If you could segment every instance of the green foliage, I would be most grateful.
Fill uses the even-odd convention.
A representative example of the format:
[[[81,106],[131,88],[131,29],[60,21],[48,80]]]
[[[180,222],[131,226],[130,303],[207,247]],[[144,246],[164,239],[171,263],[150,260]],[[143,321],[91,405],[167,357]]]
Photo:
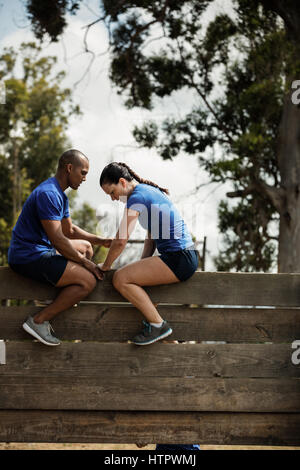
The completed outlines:
[[[55,73],[56,57],[45,57],[41,55],[41,47],[33,43],[22,44],[18,52],[11,48],[6,48],[0,56],[0,78],[4,81],[6,90],[6,103],[0,106],[0,188],[1,206],[0,213],[1,225],[0,229],[1,245],[1,263],[5,262],[8,245],[6,233],[10,233],[23,204],[30,193],[35,187],[54,173],[56,169],[58,157],[70,144],[66,136],[66,132],[70,115],[80,114],[79,108],[72,103],[71,91],[62,87],[64,72]]]
[[[223,243],[224,247],[220,253],[214,259],[217,271],[228,271],[232,270],[250,272],[268,271],[273,266],[276,253],[276,246],[273,239],[267,232],[267,225],[271,220],[273,211],[267,200],[261,201],[258,194],[245,201],[240,201],[236,206],[229,208],[228,202],[222,201],[219,207],[219,223],[218,227],[223,236]]]
[[[34,33],[38,39],[42,39],[46,33],[48,34],[53,41],[57,41],[59,36],[63,31],[66,25],[65,14],[68,12],[74,15],[79,8],[81,0],[60,0],[56,1],[50,0],[27,0],[26,4],[27,8],[27,16],[31,22]]]

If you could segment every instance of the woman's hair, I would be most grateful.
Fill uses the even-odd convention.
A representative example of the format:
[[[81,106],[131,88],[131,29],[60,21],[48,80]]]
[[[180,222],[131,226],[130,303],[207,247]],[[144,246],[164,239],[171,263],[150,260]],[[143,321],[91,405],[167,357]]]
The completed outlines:
[[[127,164],[120,162],[114,162],[107,165],[103,170],[100,177],[100,185],[102,188],[103,184],[118,184],[120,178],[124,178],[128,181],[132,181],[134,178],[137,182],[150,185],[158,189],[167,194],[169,194],[169,190],[165,188],[162,188],[153,182],[142,178],[135,173]]]

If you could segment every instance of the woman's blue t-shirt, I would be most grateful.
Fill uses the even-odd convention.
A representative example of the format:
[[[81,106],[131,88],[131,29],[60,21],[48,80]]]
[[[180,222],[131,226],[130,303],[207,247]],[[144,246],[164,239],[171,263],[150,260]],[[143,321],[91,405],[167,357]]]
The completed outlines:
[[[168,197],[159,189],[149,185],[140,183],[136,186],[126,202],[126,207],[139,212],[139,221],[143,228],[147,230],[151,233],[151,237],[156,243],[159,253],[163,253],[177,251],[189,248],[193,246],[193,241],[184,221],[175,207]]]
[[[30,195],[26,201],[12,233],[12,237],[8,253],[8,262],[11,264],[25,264],[36,260],[42,255],[53,248],[53,247],[42,225],[41,220],[60,220],[69,217],[69,211],[68,198],[62,190],[56,178],[52,177],[39,185]]]

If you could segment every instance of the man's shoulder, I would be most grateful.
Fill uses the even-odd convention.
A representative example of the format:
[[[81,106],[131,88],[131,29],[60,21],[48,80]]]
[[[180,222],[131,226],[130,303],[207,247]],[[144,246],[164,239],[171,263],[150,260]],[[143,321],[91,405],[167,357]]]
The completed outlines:
[[[51,177],[41,183],[37,186],[33,192],[38,197],[41,195],[49,195],[51,199],[56,199],[60,201],[65,201],[68,199],[66,194],[61,190],[55,178],[56,177]]]
[[[51,177],[44,181],[39,184],[33,191],[37,193],[50,191],[57,192],[58,192],[58,189],[56,185],[53,177]]]

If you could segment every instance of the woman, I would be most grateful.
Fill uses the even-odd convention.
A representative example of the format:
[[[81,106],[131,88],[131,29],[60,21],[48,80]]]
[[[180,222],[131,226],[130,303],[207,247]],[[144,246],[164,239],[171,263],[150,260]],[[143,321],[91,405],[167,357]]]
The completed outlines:
[[[141,260],[130,264],[116,271],[113,277],[113,286],[145,316],[144,330],[131,341],[138,345],[146,345],[167,337],[172,333],[172,328],[161,316],[145,291],[142,286],[150,286],[176,283],[187,280],[196,271],[198,264],[198,257],[191,237],[182,218],[166,194],[169,194],[168,190],[140,177],[124,163],[111,163],[103,169],[100,179],[100,187],[114,200],[123,200],[126,204],[123,218],[116,236],[111,245],[105,261],[98,266],[103,271],[108,271],[115,260],[122,253],[138,219],[143,228],[147,230],[148,234],[145,241]],[[160,256],[151,257],[157,247]]]

